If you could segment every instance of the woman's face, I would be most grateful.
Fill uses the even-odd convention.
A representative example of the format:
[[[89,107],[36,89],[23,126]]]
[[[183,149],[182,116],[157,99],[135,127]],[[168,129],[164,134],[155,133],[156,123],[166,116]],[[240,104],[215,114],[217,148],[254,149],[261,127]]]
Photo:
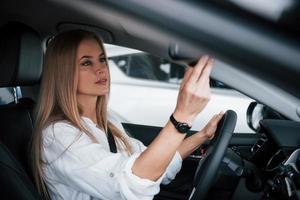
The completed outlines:
[[[102,49],[98,43],[95,39],[84,39],[79,45],[77,51],[77,64],[79,69],[78,72],[78,76],[77,95],[92,96],[100,96],[108,94],[109,90],[109,76],[108,67],[106,62],[106,58]]]

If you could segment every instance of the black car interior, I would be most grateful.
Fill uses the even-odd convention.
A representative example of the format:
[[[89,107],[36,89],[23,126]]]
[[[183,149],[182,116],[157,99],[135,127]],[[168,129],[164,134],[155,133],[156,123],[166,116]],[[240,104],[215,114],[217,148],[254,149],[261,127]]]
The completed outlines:
[[[191,31],[187,23],[181,25],[182,33],[191,42],[197,41],[209,50],[222,58],[231,59],[229,63],[241,66],[238,70],[247,72],[247,66],[253,80],[245,80],[245,84],[241,82],[236,88],[242,91],[256,81],[256,77],[266,76],[270,84],[279,85],[282,90],[278,89],[273,93],[261,86],[253,84],[253,95],[259,87],[259,93],[267,95],[276,94],[274,97],[257,99],[267,104],[266,100],[281,99],[285,108],[279,107],[282,114],[293,113],[288,117],[269,119],[263,118],[258,124],[260,128],[256,130],[256,134],[240,133],[233,134],[231,139],[227,138],[228,148],[224,152],[224,157],[217,171],[209,181],[213,180],[206,199],[216,199],[249,200],[253,199],[272,200],[290,199],[295,200],[300,199],[300,136],[300,126],[296,116],[300,116],[300,111],[294,112],[294,99],[299,96],[298,65],[299,57],[298,50],[299,44],[294,37],[288,37],[284,34],[274,34],[278,27],[274,30],[268,24],[264,26],[255,24],[249,20],[236,17],[227,11],[223,13],[205,2],[202,9],[206,8],[201,23],[193,30],[198,33],[203,31],[201,24],[209,21],[231,26],[235,20],[240,26],[232,26],[229,43],[221,27],[212,26],[211,32],[203,35],[198,35]],[[34,184],[30,163],[30,146],[34,125],[34,108],[42,70],[43,42],[55,33],[66,29],[83,28],[96,26],[94,30],[107,42],[132,47],[143,47],[151,53],[157,52],[160,56],[178,61],[188,58],[184,52],[189,52],[179,44],[176,52],[170,45],[171,54],[164,48],[156,48],[150,45],[153,40],[141,37],[122,21],[115,27],[110,22],[116,18],[103,22],[101,17],[97,18],[99,12],[86,14],[84,8],[76,9],[77,4],[72,1],[69,6],[67,1],[45,2],[31,0],[32,5],[24,1],[20,3],[21,7],[14,9],[14,1],[10,0],[1,8],[1,18],[5,24],[1,24],[0,33],[0,88],[21,86],[23,97],[18,97],[18,93],[14,92],[14,101],[5,105],[0,105],[0,199],[41,199]],[[194,176],[197,170],[199,161],[209,152],[210,143],[205,143],[196,151],[183,161],[182,168],[174,180],[168,185],[162,185],[160,193],[153,198],[157,200],[185,200],[189,198],[194,186]],[[160,127],[123,123],[125,130],[132,136],[140,140],[147,146],[154,139],[161,129]],[[146,7],[138,14],[147,21],[176,32],[176,27],[162,14],[163,21],[153,22]],[[119,8],[125,7],[128,15],[137,9],[130,4],[139,5],[143,1],[133,1],[129,3],[102,0],[110,7]],[[247,35],[259,38],[256,42],[260,44],[251,49],[253,40],[245,40],[241,43],[237,42],[240,36],[242,31],[246,31]],[[229,68],[223,68],[224,76],[231,76]],[[181,12],[192,17],[197,12]],[[268,45],[264,45],[265,39],[270,39]],[[36,14],[26,14],[36,9]],[[28,23],[7,22],[15,20]],[[237,82],[231,82],[227,80],[233,87]],[[55,10],[59,10],[57,15],[52,15]],[[95,3],[97,9],[102,8]],[[42,17],[35,21],[36,16]],[[188,135],[196,132],[191,130]],[[273,48],[274,45],[283,48]],[[65,6],[66,10],[58,7]],[[175,1],[174,5],[181,3]],[[200,52],[195,51],[195,56]],[[294,59],[289,59],[292,54]],[[205,184],[205,178],[201,181]],[[273,67],[275,71],[269,69]],[[5,9],[9,10],[6,14]],[[285,99],[290,96],[294,97]]]
[[[0,117],[1,121],[0,132],[0,186],[1,198],[10,199],[40,199],[33,182],[33,176],[30,167],[30,146],[33,130],[33,115],[34,101],[29,98],[18,98],[16,94],[15,101],[5,105],[0,105]],[[0,32],[1,36],[1,55],[0,62],[1,70],[0,87],[12,87],[30,85],[36,84],[40,78],[42,67],[42,43],[38,34],[29,27],[19,23],[12,23],[2,27]]]

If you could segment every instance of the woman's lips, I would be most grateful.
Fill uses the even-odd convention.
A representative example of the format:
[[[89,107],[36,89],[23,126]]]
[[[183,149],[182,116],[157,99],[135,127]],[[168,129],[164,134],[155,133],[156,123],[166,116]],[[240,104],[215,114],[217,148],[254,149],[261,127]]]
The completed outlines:
[[[104,85],[106,85],[107,81],[107,79],[100,79],[99,81],[95,82],[95,84]]]

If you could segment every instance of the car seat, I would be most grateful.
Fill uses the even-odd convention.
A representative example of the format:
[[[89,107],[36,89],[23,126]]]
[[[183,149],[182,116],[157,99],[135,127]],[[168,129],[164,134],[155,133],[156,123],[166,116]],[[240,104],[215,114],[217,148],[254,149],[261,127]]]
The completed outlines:
[[[33,179],[30,166],[30,146],[33,130],[33,118],[32,113],[34,105],[34,101],[27,98],[19,99],[15,95],[15,101],[9,104],[0,106],[0,191],[1,199],[40,199],[37,191],[32,181]],[[41,39],[37,33],[29,27],[23,24],[14,22],[5,25],[0,28],[0,67],[1,71],[0,76],[0,87],[11,87],[31,85],[37,84],[41,76],[42,66],[42,57],[43,55]]]

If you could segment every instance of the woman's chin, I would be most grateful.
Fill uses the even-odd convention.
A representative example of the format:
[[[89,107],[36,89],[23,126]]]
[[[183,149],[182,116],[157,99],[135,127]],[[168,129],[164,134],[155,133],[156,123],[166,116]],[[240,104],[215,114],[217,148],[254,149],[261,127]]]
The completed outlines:
[[[103,87],[98,87],[96,91],[97,95],[97,96],[101,96],[106,95],[109,93],[109,87],[107,86],[101,86]]]
[[[97,93],[97,96],[103,96],[108,95],[109,91],[108,88],[107,90],[103,90]]]

